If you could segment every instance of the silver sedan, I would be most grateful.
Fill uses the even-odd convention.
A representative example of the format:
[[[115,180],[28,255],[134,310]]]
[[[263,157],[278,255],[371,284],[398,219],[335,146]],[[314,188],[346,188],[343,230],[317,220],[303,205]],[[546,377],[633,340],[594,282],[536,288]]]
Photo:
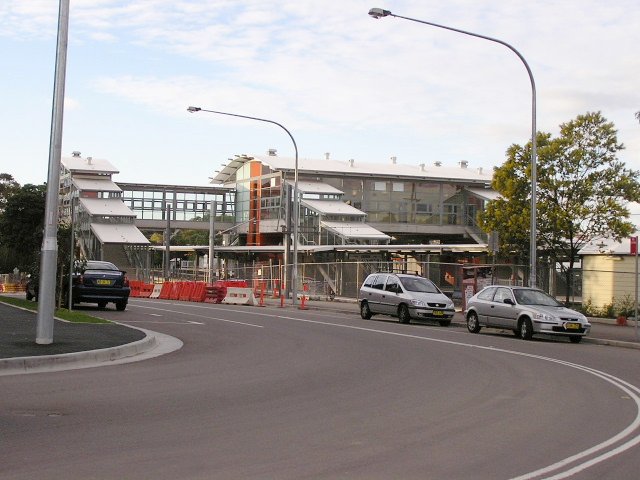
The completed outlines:
[[[571,342],[579,343],[583,337],[589,333],[591,325],[585,316],[579,312],[568,308],[546,293],[540,290],[527,287],[497,286],[488,286],[469,299],[465,313],[468,330],[472,333],[478,333],[482,327],[502,328],[511,330],[522,339],[529,340],[533,334],[542,334],[568,336]]]

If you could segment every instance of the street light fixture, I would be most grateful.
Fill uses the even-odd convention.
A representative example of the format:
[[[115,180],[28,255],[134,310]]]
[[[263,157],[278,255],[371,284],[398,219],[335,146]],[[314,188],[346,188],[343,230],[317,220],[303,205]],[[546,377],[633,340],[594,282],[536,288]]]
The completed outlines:
[[[186,109],[191,113],[200,112],[205,112],[242,118],[254,120],[273,124],[278,126],[286,132],[292,141],[295,152],[294,177],[293,202],[293,265],[289,283],[292,288],[292,302],[294,306],[297,302],[297,281],[298,259],[298,235],[299,213],[298,175],[298,149],[294,138],[288,129],[281,124],[275,121],[267,119],[237,114],[225,112],[209,110],[198,107],[190,106]]]
[[[369,15],[377,19],[384,17],[390,16],[432,26],[483,39],[504,45],[516,54],[525,66],[530,80],[532,91],[532,126],[531,141],[532,145],[531,158],[531,207],[530,230],[530,269],[529,286],[536,287],[537,280],[536,275],[537,252],[536,241],[537,214],[536,210],[537,206],[536,199],[537,184],[536,165],[537,150],[536,133],[536,91],[535,84],[532,72],[528,64],[522,55],[511,45],[501,40],[463,30],[413,18],[393,14],[391,11],[380,8],[373,8],[369,10]]]

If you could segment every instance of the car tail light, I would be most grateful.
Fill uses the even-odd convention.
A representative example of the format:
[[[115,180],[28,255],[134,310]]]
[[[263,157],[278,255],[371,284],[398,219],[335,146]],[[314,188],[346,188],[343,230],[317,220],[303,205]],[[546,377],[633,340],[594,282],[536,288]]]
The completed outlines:
[[[125,287],[129,287],[129,281],[126,275],[124,275],[123,283]]]
[[[79,275],[81,276],[77,277],[77,284],[83,285],[82,284],[84,283],[84,279],[83,275]]]

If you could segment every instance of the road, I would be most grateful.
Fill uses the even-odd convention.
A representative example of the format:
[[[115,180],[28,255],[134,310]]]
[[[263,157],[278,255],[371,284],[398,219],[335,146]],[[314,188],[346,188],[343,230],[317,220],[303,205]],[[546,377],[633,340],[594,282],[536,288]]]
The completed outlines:
[[[63,372],[0,377],[0,479],[420,479],[536,479],[541,478],[636,479],[640,470],[639,359],[637,350],[542,339],[525,342],[508,335],[486,334],[473,335],[460,328],[402,324],[376,317],[366,322],[358,315],[289,308],[235,306],[132,299],[126,311],[91,311],[96,315],[174,336],[184,341],[183,349],[146,361]]]

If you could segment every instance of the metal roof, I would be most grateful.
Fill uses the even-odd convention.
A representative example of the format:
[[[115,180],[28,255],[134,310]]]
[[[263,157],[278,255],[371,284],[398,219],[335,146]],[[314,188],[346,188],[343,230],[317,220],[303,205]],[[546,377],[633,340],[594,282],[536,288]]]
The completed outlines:
[[[359,222],[328,222],[322,221],[320,225],[344,238],[358,238],[367,239],[390,240],[390,236],[376,229],[365,223]]]
[[[298,172],[310,174],[339,174],[345,176],[369,177],[383,179],[420,178],[444,181],[461,181],[488,184],[492,181],[492,171],[486,172],[481,169],[466,168],[466,162],[460,162],[461,166],[453,167],[431,164],[410,165],[390,162],[386,164],[364,162],[357,160],[341,160],[298,158]],[[238,167],[251,160],[258,160],[275,170],[293,172],[295,168],[295,158],[266,155],[241,155],[234,158],[220,171],[212,179],[212,183],[226,183]]]
[[[81,196],[80,201],[81,205],[85,208],[90,215],[95,216],[105,216],[128,217],[135,217],[135,214],[123,203],[121,199],[115,198],[82,198]]]
[[[322,182],[304,181],[298,181],[298,191],[304,194],[322,194],[339,195],[343,195],[344,192],[332,186]],[[288,180],[286,183],[292,186],[294,185],[294,181]]]
[[[78,190],[83,191],[115,192],[122,192],[121,188],[108,178],[94,178],[96,177],[88,178],[84,178],[75,176],[72,178],[72,182]]]
[[[328,215],[344,215],[365,217],[366,213],[340,200],[321,200],[303,199],[299,202],[304,206],[305,206],[321,214]]]
[[[101,243],[106,244],[114,243],[119,244],[147,245],[150,244],[149,240],[139,231],[135,225],[131,224],[96,224],[91,224],[91,229]]]
[[[62,165],[68,170],[75,174],[80,173],[102,174],[107,175],[115,174],[119,173],[118,169],[115,167],[108,161],[104,159],[98,159],[90,157],[83,158],[79,156],[73,156],[71,157],[62,157],[61,160]]]

